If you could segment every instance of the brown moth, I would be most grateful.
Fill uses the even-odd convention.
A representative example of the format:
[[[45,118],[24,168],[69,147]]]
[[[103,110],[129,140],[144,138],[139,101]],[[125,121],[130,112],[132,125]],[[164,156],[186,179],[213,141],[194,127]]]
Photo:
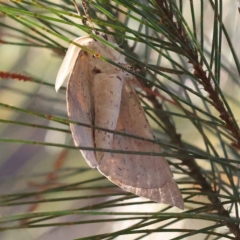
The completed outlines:
[[[81,37],[73,41],[88,48],[95,53],[95,56],[70,43],[68,51],[58,73],[55,87],[57,92],[67,77],[68,78],[67,95],[67,111],[70,120],[83,123],[138,136],[150,139],[154,139],[154,135],[138,98],[131,84],[135,77],[119,68],[96,57],[100,55],[112,60],[123,66],[128,66],[124,56],[117,51],[90,37]],[[117,153],[82,150],[82,153],[89,166],[97,169],[112,182],[125,190],[159,203],[164,203],[184,209],[184,203],[179,189],[173,178],[173,175],[165,158],[157,156],[121,154]],[[111,133],[74,124],[70,124],[73,139],[76,146],[81,147],[98,148],[142,152],[161,152],[161,148],[156,144],[117,134]],[[113,38],[109,36],[104,36],[112,45],[117,46]]]

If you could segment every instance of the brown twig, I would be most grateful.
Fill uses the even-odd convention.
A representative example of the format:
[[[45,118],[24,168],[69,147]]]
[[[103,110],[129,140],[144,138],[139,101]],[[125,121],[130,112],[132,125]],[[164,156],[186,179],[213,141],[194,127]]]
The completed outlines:
[[[240,150],[240,132],[238,127],[234,122],[230,114],[223,103],[217,90],[212,86],[210,77],[207,77],[206,73],[203,69],[202,65],[198,59],[198,55],[196,50],[193,46],[191,40],[186,32],[182,23],[175,14],[171,1],[163,0],[155,0],[159,7],[158,10],[161,17],[160,25],[161,24],[171,32],[172,36],[175,36],[176,43],[180,44],[183,50],[183,53],[188,53],[184,56],[189,58],[189,63],[192,63],[195,75],[204,88],[212,102],[213,107],[219,112],[221,119],[225,121],[225,126],[232,134],[236,142],[231,144],[236,148]],[[194,158],[190,156],[187,158],[181,158],[182,164],[188,167],[190,176],[201,186],[201,192],[209,193],[208,198],[211,203],[216,206],[216,209],[219,216],[230,217],[229,213],[223,206],[211,186],[202,173]],[[165,114],[164,111],[158,111],[154,114],[163,122],[173,144],[179,147],[179,153],[186,155],[187,151],[181,140],[181,136],[177,132],[175,127],[170,120],[168,115]],[[154,108],[161,110],[163,106],[159,102],[156,95],[147,93],[147,98],[152,104]],[[236,239],[240,239],[240,230],[237,224],[231,223],[226,223],[226,225],[235,236]]]
[[[183,162],[181,163],[189,168],[189,176],[197,182],[201,187],[201,191],[210,194],[207,194],[209,200],[212,204],[216,206],[216,209],[219,215],[222,216],[226,217],[230,217],[230,216],[227,210],[225,210],[220,200],[216,195],[216,194],[209,183],[208,183],[206,179],[203,175],[198,165],[196,164],[195,159],[190,156],[187,158],[178,158]],[[170,120],[168,115],[163,112],[165,111],[159,111],[159,110],[163,110],[162,108],[162,104],[160,103],[155,95],[147,93],[147,94],[146,98],[151,102],[154,108],[158,110],[158,111],[155,112],[156,115],[163,123],[171,140],[171,143],[178,147],[179,149],[179,154],[182,155],[188,155],[187,150],[181,140],[181,135],[177,133],[176,129],[174,125]],[[232,223],[226,223],[226,225],[230,230],[236,237],[236,239],[240,239],[240,233],[239,229],[237,225]]]
[[[0,71],[0,78],[5,79],[15,79],[19,81],[32,81],[34,80],[30,77],[22,74],[9,72]]]
[[[193,67],[195,76],[199,79],[200,85],[201,83],[205,90],[210,95],[208,96],[212,101],[212,105],[219,113],[219,117],[225,122],[225,126],[232,134],[235,140],[231,145],[239,150],[240,150],[240,132],[239,128],[228,111],[220,98],[219,92],[217,90],[211,83],[212,81],[211,77],[207,77],[206,73],[203,69],[202,63],[199,61],[198,54],[195,48],[194,48],[191,40],[186,32],[184,27],[178,17],[173,14],[171,1],[163,0],[158,0],[156,1],[159,6],[161,10],[161,15],[164,15],[161,20],[161,24],[170,31],[175,38],[176,43],[180,44],[182,49],[183,49],[183,53],[188,53],[184,56],[189,59],[189,63],[191,63]]]

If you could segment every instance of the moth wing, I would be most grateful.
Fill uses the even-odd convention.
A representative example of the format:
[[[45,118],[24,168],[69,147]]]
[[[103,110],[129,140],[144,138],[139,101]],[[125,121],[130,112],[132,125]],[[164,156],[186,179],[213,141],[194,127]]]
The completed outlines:
[[[81,51],[81,48],[73,44],[70,44],[65,56],[65,57],[58,72],[55,84],[55,89],[58,93],[58,91],[63,84],[65,80],[69,77],[69,75],[73,68],[80,51]],[[80,37],[76,39],[72,42],[75,42],[81,45],[87,45],[89,41],[93,40],[89,37]]]
[[[92,110],[92,105],[90,87],[89,71],[88,66],[89,60],[89,56],[82,49],[78,55],[72,70],[70,74],[67,91],[67,107],[69,119],[73,121],[80,122],[86,124],[92,125],[93,121]],[[93,132],[92,128],[86,127],[71,123],[70,126],[75,145],[77,146],[94,148]],[[93,168],[98,165],[95,155],[94,151],[81,150],[82,153],[88,164]]]
[[[107,177],[114,183],[124,189],[135,194],[157,202],[164,203],[184,209],[184,203],[179,189],[174,179],[170,168],[165,158],[157,156],[121,154],[113,153],[109,156],[109,152],[98,167],[99,171]],[[116,130],[146,138],[154,139],[154,135],[146,117],[145,113],[135,92],[132,88],[129,83],[125,82],[122,91],[121,105]],[[114,134],[113,149],[118,150],[132,151],[149,152],[161,152],[161,148],[156,144],[120,135]]]

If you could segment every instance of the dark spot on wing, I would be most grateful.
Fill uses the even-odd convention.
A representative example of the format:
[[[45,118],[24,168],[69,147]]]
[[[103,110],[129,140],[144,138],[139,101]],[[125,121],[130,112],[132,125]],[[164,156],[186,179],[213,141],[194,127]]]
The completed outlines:
[[[117,78],[121,81],[122,81],[121,77],[117,76]]]
[[[92,71],[92,72],[96,74],[101,73],[101,70],[96,67],[94,67]]]

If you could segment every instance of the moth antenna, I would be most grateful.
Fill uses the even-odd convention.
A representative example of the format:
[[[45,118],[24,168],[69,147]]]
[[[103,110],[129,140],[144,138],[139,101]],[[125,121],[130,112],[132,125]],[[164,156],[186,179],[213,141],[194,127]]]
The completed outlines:
[[[88,10],[87,5],[85,0],[81,0],[84,12],[86,17],[89,24],[92,29],[93,32],[95,32],[95,34],[99,34],[98,30],[97,32],[96,30],[89,14],[88,15]]]
[[[82,14],[80,9],[77,4],[75,0],[73,0],[73,3],[78,14],[78,15],[82,17],[82,23],[83,25],[87,25],[86,21],[85,16],[82,15],[84,14]]]
[[[83,25],[87,25],[87,23],[89,24],[92,29],[92,31],[96,33],[97,34],[99,33],[96,31],[90,16],[89,17],[87,5],[85,0],[81,0],[83,9],[85,14],[85,18],[86,18],[85,20],[75,0],[73,0],[73,3],[78,13],[81,17],[83,17],[82,21]]]
[[[80,9],[77,4],[75,0],[73,0],[73,3],[79,16],[83,17],[81,16],[83,16],[81,13]]]

